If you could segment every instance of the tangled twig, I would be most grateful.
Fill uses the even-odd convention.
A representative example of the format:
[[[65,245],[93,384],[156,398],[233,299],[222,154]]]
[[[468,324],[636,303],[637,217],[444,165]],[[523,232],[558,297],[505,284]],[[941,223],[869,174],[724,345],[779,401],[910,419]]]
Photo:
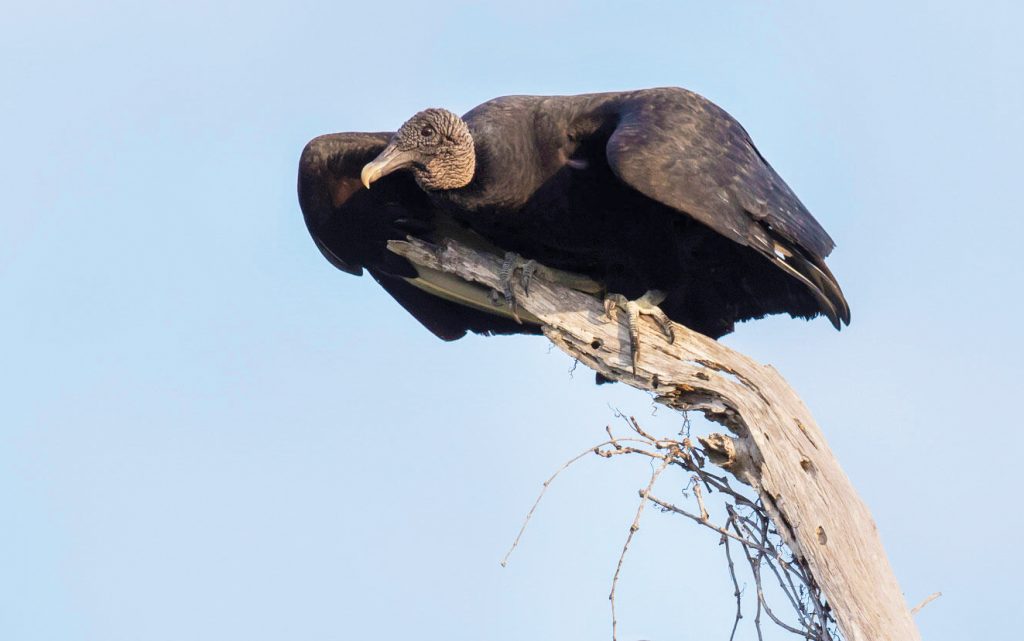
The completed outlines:
[[[645,505],[650,502],[664,512],[679,514],[719,534],[719,544],[724,546],[736,604],[736,612],[729,638],[734,641],[742,618],[743,594],[730,545],[738,544],[746,560],[756,591],[755,613],[753,623],[758,639],[763,639],[762,612],[779,628],[810,641],[839,641],[837,625],[826,601],[803,561],[793,555],[785,545],[760,500],[733,486],[728,477],[706,470],[707,453],[691,441],[687,423],[685,433],[677,438],[657,438],[645,431],[634,417],[616,414],[625,421],[632,434],[625,438],[615,436],[610,427],[606,427],[608,439],[568,460],[544,483],[542,491],[527,515],[516,539],[502,562],[503,566],[519,542],[531,518],[549,486],[561,472],[590,453],[609,459],[622,455],[637,455],[649,458],[654,466],[647,486],[639,492],[640,500],[617,563],[609,595],[612,623],[612,640],[617,641],[616,590],[626,554],[638,529]],[[692,511],[653,495],[655,484],[664,471],[672,465],[688,473],[690,481],[683,493],[687,496],[691,492],[697,509]],[[772,609],[765,594],[762,571],[767,568],[774,577],[796,621],[787,621]],[[724,502],[725,518],[721,523],[715,523],[704,493],[715,494]]]

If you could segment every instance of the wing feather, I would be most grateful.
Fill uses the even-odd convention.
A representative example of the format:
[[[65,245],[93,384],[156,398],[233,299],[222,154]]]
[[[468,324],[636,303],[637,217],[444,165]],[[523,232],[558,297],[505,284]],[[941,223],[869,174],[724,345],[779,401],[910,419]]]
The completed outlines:
[[[848,323],[850,310],[835,279],[822,262],[835,246],[831,238],[758,151],[743,127],[726,112],[703,97],[683,89],[667,88],[638,92],[625,96],[614,111],[618,122],[607,143],[605,152],[611,169],[620,179],[646,196],[686,214],[733,241],[754,249],[809,288],[821,305],[821,310],[838,326],[840,319]],[[788,257],[780,256],[779,248],[784,247]]]
[[[539,324],[522,325],[475,301],[466,293],[472,286],[460,280],[450,282],[436,278],[429,282],[430,291],[424,291],[424,275],[405,259],[387,250],[387,241],[403,239],[410,234],[430,236],[440,222],[428,198],[410,175],[403,173],[392,174],[374,184],[372,191],[364,188],[360,179],[361,168],[382,151],[392,137],[390,133],[342,133],[321,136],[308,143],[300,158],[298,185],[299,200],[307,227],[316,245],[331,264],[339,269],[358,276],[366,270],[393,298],[426,328],[443,340],[455,340],[470,332],[481,334],[540,334]]]

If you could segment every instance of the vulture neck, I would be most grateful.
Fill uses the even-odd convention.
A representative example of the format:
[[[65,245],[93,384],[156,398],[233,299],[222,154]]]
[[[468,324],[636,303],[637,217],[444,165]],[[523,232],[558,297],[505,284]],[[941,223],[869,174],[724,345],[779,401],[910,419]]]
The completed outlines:
[[[577,153],[583,153],[604,163],[604,145],[618,121],[613,94],[597,94],[568,101],[552,102],[548,99],[539,97],[514,97],[496,100],[491,108],[488,102],[463,117],[473,137],[476,159],[476,168],[472,181],[464,187],[435,193],[464,212],[490,211],[497,213],[522,209],[544,183],[566,167]]]
[[[512,141],[506,138],[491,136],[474,136],[476,163],[473,178],[465,187],[434,192],[466,212],[485,210],[516,209],[525,204],[544,178],[537,170],[536,151],[527,141]]]

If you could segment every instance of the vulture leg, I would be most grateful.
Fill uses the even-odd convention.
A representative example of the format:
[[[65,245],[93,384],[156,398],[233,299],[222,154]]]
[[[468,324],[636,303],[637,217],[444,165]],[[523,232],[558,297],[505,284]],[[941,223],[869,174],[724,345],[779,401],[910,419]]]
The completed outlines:
[[[584,275],[553,268],[541,264],[534,260],[527,260],[513,252],[506,252],[499,274],[502,287],[501,295],[515,318],[519,321],[516,303],[516,298],[513,285],[516,270],[520,271],[520,283],[525,295],[529,296],[529,287],[535,277],[540,277],[549,282],[556,283],[568,288],[592,295],[603,295],[606,291],[602,284]],[[492,292],[492,303],[496,306],[501,304],[498,292]]]
[[[519,318],[513,283],[516,271],[520,270],[520,283],[525,295],[529,296],[529,286],[538,267],[538,263],[533,260],[525,260],[513,252],[506,252],[503,264],[500,270],[500,276],[503,294],[505,302],[510,309],[514,318],[519,323],[523,322]]]
[[[666,297],[666,293],[656,290],[650,290],[636,300],[629,300],[620,294],[608,294],[604,300],[604,305],[607,315],[615,321],[616,317],[615,312],[620,309],[626,312],[627,316],[630,339],[631,355],[633,373],[636,374],[640,348],[639,333],[639,319],[641,315],[647,315],[652,317],[662,331],[669,343],[673,343],[675,338],[670,319],[658,306]]]

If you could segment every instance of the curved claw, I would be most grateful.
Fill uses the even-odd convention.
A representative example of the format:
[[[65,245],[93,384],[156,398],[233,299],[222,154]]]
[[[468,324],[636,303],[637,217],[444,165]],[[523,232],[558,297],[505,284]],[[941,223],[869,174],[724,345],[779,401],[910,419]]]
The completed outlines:
[[[636,374],[639,361],[640,345],[639,319],[641,315],[651,316],[669,343],[674,343],[675,335],[671,319],[657,306],[667,297],[664,293],[657,290],[650,290],[636,300],[629,300],[621,294],[608,294],[604,300],[605,312],[612,320],[616,320],[615,309],[626,311],[630,341],[632,372]]]
[[[518,256],[511,252],[507,252],[505,256],[504,261],[499,271],[499,275],[502,288],[502,292],[506,304],[510,309],[517,323],[522,323],[518,315],[515,296],[512,285],[512,275],[515,269]]]
[[[499,271],[503,297],[517,323],[522,323],[518,313],[518,306],[513,284],[515,271],[520,270],[520,283],[525,295],[529,297],[529,286],[539,266],[535,260],[524,260],[517,254],[513,252],[506,252],[503,263]]]
[[[534,260],[530,259],[521,265],[521,285],[526,296],[529,296],[529,286],[538,268],[538,263]]]

